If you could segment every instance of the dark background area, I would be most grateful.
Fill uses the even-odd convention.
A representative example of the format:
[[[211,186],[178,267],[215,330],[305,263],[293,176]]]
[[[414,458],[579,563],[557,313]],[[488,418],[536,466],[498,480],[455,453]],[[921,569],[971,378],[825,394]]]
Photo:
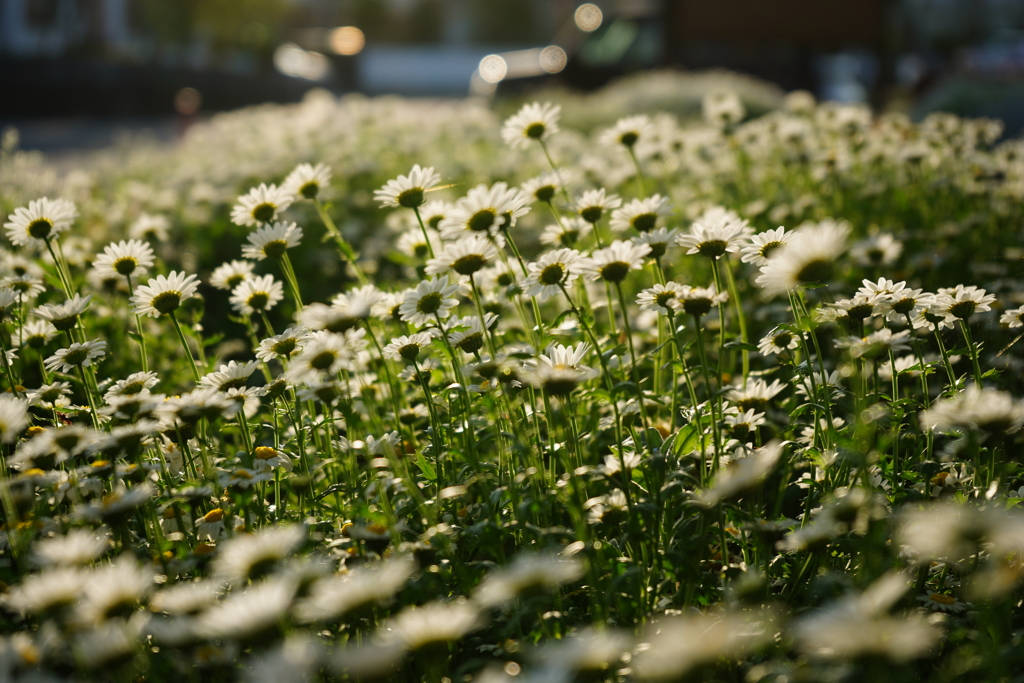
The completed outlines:
[[[935,110],[1005,118],[1009,135],[1024,127],[1024,0],[629,0],[597,2],[598,24],[572,0],[0,0],[0,125],[20,128],[23,147],[55,152],[104,146],[121,130],[151,129],[159,137],[172,138],[198,116],[255,103],[296,101],[314,86],[345,93],[496,97],[551,84],[589,91],[616,77],[649,68],[727,68],[769,80],[787,89],[808,89],[823,99],[869,102],[880,109],[900,109],[918,117]],[[487,55],[499,55],[507,68],[504,78],[482,78],[477,66]]]

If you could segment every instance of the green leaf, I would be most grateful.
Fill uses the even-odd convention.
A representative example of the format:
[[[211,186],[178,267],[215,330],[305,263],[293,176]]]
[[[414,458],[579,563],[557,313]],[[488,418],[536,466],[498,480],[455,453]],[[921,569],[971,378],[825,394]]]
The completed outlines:
[[[417,461],[420,468],[426,478],[431,481],[436,481],[437,476],[435,470],[429,462],[423,455],[422,453],[417,453]]]

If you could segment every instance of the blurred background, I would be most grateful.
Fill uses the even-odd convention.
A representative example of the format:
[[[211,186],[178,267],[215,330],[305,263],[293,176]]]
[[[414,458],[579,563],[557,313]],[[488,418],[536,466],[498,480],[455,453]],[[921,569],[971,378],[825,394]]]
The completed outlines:
[[[493,98],[499,106],[544,91],[586,93],[628,75],[648,70],[728,70],[755,77],[784,90],[807,89],[823,99],[870,103],[881,110],[901,109],[917,119],[935,110],[1005,119],[1007,134],[1016,135],[1024,125],[1024,0],[610,0],[582,4],[575,0],[0,0],[0,127],[18,127],[21,147],[54,154],[105,147],[125,132],[148,131],[159,139],[175,139],[192,123],[216,112],[258,103],[299,101],[313,87],[349,94]]]

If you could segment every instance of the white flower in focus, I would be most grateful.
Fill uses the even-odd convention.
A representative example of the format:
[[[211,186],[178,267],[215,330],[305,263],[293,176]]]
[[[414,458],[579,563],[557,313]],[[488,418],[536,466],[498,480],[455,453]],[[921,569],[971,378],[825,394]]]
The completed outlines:
[[[504,182],[498,182],[489,187],[485,184],[479,184],[457,201],[454,207],[438,225],[443,239],[455,239],[467,232],[474,233],[486,233],[495,237],[501,230],[511,228],[515,223],[515,219],[529,212],[530,198],[516,188],[511,188]]]
[[[45,367],[50,371],[66,373],[70,373],[77,367],[89,367],[96,361],[104,357],[107,343],[103,341],[88,341],[84,343],[75,342],[70,347],[61,349],[45,360]]]
[[[1001,316],[999,321],[1001,325],[1005,325],[1012,329],[1019,327],[1024,326],[1024,305],[1018,308],[1006,310]]]
[[[758,349],[761,354],[766,356],[783,353],[795,349],[799,346],[800,340],[799,336],[788,330],[777,326],[758,342]]]
[[[56,336],[57,332],[55,328],[48,322],[43,320],[29,320],[19,330],[19,334],[21,338],[20,344],[33,348],[39,349],[46,345]]]
[[[287,249],[293,248],[299,245],[303,236],[303,231],[294,223],[276,223],[272,224],[264,224],[255,231],[249,234],[247,238],[249,244],[242,247],[242,257],[256,260],[263,260],[264,258],[279,259],[285,255]]]
[[[526,148],[533,141],[542,141],[559,131],[558,122],[561,106],[548,103],[541,104],[534,102],[523,106],[517,113],[506,120],[501,131],[502,137],[506,143],[515,148]]]
[[[991,311],[989,304],[994,303],[997,298],[993,295],[987,294],[985,290],[974,286],[957,285],[953,288],[942,288],[938,290],[932,306],[933,310],[941,311],[961,320],[967,320],[976,313]]]
[[[405,335],[392,339],[390,343],[383,348],[382,353],[385,358],[396,361],[403,360],[410,362],[416,361],[422,350],[429,348],[432,340],[437,334],[437,329],[431,329],[430,332],[422,332],[411,335]]]
[[[460,275],[467,275],[471,276],[486,266],[492,260],[498,257],[498,251],[493,242],[485,236],[478,234],[467,234],[454,242],[446,244],[442,252],[437,257],[428,260],[425,269],[427,275],[436,276],[451,270]]]
[[[668,249],[678,238],[679,230],[662,227],[651,231],[643,233],[631,240],[635,245],[646,244],[650,249],[649,257],[656,260],[661,259],[666,253]]]
[[[650,254],[651,248],[646,244],[636,244],[619,240],[614,242],[608,247],[594,251],[585,267],[585,271],[592,280],[604,279],[609,282],[616,283],[622,282],[631,270],[639,270],[643,268],[644,260]]]
[[[543,254],[538,261],[528,264],[528,276],[523,282],[523,289],[526,296],[537,297],[542,301],[562,293],[563,288],[567,288],[576,278],[584,273],[588,264],[587,260],[577,250],[566,248],[561,248]]]
[[[604,188],[586,191],[576,200],[574,208],[578,216],[591,225],[596,224],[606,212],[622,206],[622,200],[615,194],[607,194]]]
[[[231,214],[231,221],[239,226],[268,225],[277,220],[279,213],[285,210],[294,200],[294,195],[284,188],[273,185],[260,184],[259,186],[250,190],[248,194],[239,197],[238,202],[234,207]]]
[[[678,300],[680,309],[688,315],[698,317],[709,314],[711,309],[728,300],[728,292],[716,292],[715,287],[696,287],[684,286],[678,292]]]
[[[303,163],[294,169],[287,177],[282,184],[282,190],[298,198],[315,199],[323,188],[327,186],[332,176],[330,168],[324,164],[317,164],[315,167],[308,163]]]
[[[40,249],[46,248],[47,241],[56,238],[59,234],[68,230],[77,216],[77,209],[73,203],[63,199],[51,200],[45,197],[30,202],[27,208],[23,207],[16,208],[4,225],[9,240],[15,245]]]
[[[213,287],[224,290],[231,291],[246,279],[252,276],[255,266],[251,261],[233,260],[230,262],[224,263],[217,267],[211,274],[210,279],[210,283]]]
[[[226,391],[232,388],[241,388],[246,386],[249,378],[259,366],[258,362],[252,360],[242,364],[233,360],[219,366],[218,370],[207,374],[200,378],[199,386],[211,388],[222,391]]]
[[[255,354],[258,359],[265,362],[269,362],[274,359],[287,359],[294,353],[301,350],[306,342],[311,338],[311,333],[304,327],[298,326],[288,328],[279,334],[262,340]]]
[[[656,284],[652,287],[641,291],[637,297],[637,303],[641,310],[652,311],[666,315],[672,315],[681,308],[681,296],[688,287],[672,280],[663,284]]]
[[[458,300],[451,297],[459,291],[458,283],[449,284],[447,274],[435,279],[421,281],[414,290],[407,292],[399,309],[400,319],[419,327],[448,317],[452,308],[458,305]]]
[[[242,315],[251,315],[259,311],[269,311],[284,298],[283,284],[274,280],[273,276],[268,274],[243,280],[232,292],[229,301],[235,310]]]
[[[774,380],[770,385],[759,378],[751,378],[747,382],[745,387],[735,387],[728,392],[726,396],[730,402],[735,403],[742,411],[753,410],[764,412],[767,408],[770,401],[786,387],[778,380]]]
[[[297,355],[293,356],[289,365],[288,378],[294,385],[317,381],[327,377],[332,377],[341,371],[352,355],[343,335],[327,331],[321,331],[312,334]]]
[[[644,199],[634,199],[617,209],[613,211],[609,227],[614,231],[622,232],[631,228],[642,234],[655,229],[658,219],[671,214],[668,198],[658,194]]]
[[[486,313],[483,323],[478,316],[470,316],[460,320],[458,327],[466,328],[450,332],[448,336],[449,342],[453,347],[458,348],[464,352],[470,354],[478,352],[484,347],[487,330],[496,324],[498,317],[492,313]]]
[[[154,279],[150,279],[147,285],[142,285],[137,288],[131,300],[135,313],[139,315],[146,315],[156,318],[166,314],[170,314],[177,310],[183,302],[195,295],[198,289],[199,283],[196,274],[186,275],[182,272],[173,271],[166,276],[160,275]]]
[[[715,207],[705,212],[691,227],[689,232],[681,235],[677,238],[677,244],[682,247],[688,249],[687,254],[699,254],[713,259],[717,259],[729,252],[734,253],[739,251],[749,230],[747,221],[731,211],[719,207]]]
[[[55,329],[64,332],[73,329],[76,325],[81,314],[90,306],[91,295],[83,298],[77,294],[71,299],[66,301],[62,304],[45,304],[33,310],[31,314],[52,324]]]
[[[149,394],[149,390],[158,383],[158,375],[154,372],[139,372],[129,375],[127,378],[114,382],[106,392],[104,398],[108,401],[114,397],[120,397]]]
[[[375,191],[374,198],[384,206],[402,207],[415,209],[423,205],[425,200],[424,194],[437,185],[441,180],[440,175],[435,172],[433,167],[422,168],[418,165],[415,165],[407,176],[403,175],[388,181],[385,186]]]
[[[154,263],[154,252],[148,243],[134,239],[126,242],[113,243],[104,248],[104,252],[95,258],[93,266],[101,277],[130,277],[144,274]]]
[[[552,396],[567,396],[581,383],[598,376],[598,372],[592,368],[582,365],[582,361],[591,348],[587,342],[581,342],[574,347],[557,344],[550,345],[544,354],[538,356],[537,360],[524,370],[524,379],[532,385],[542,389]]]

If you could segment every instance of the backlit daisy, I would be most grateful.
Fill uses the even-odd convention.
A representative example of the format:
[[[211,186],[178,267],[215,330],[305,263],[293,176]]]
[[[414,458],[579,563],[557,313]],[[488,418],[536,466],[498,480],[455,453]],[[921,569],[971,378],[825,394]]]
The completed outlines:
[[[454,242],[446,244],[443,251],[434,258],[427,261],[425,272],[429,275],[440,275],[450,270],[461,275],[472,275],[488,265],[489,261],[498,257],[498,251],[491,239],[479,234],[467,234]]]
[[[160,275],[154,279],[150,279],[147,285],[140,285],[130,300],[137,315],[147,315],[155,318],[176,311],[182,303],[196,294],[199,283],[196,275],[186,275],[182,272],[172,271],[168,276]]]
[[[1001,316],[999,322],[1003,325],[1013,328],[1024,326],[1024,306],[1023,306],[1005,311]]]
[[[425,200],[425,193],[438,184],[441,180],[440,175],[435,172],[433,167],[422,168],[415,164],[409,174],[400,176],[387,182],[385,186],[375,191],[374,198],[384,206],[391,206],[415,209],[423,205]]]
[[[548,103],[541,104],[534,102],[523,106],[517,113],[506,120],[501,131],[502,137],[506,143],[513,147],[525,148],[533,141],[542,141],[559,131],[558,122],[561,106]]]
[[[421,281],[416,288],[407,292],[399,309],[399,313],[402,320],[417,326],[422,326],[436,321],[437,318],[447,318],[452,308],[458,305],[458,300],[451,297],[459,291],[458,283],[449,284],[447,274],[435,279]]]
[[[251,261],[234,260],[224,263],[219,266],[211,273],[210,280],[210,284],[216,288],[229,291],[233,290],[240,283],[251,276],[254,270],[255,266]]]
[[[282,190],[298,198],[313,199],[317,197],[322,189],[327,186],[332,176],[330,168],[322,163],[315,166],[304,162],[294,169],[287,177],[282,184]]]
[[[68,373],[72,371],[77,367],[90,367],[95,361],[104,358],[107,342],[95,340],[82,343],[75,342],[69,347],[61,349],[45,360],[45,365],[48,370],[57,372]]]
[[[716,210],[709,210],[691,226],[690,231],[679,236],[676,243],[687,250],[689,255],[699,254],[715,260],[726,254],[740,251],[741,244],[748,231],[747,221],[732,212],[716,207]]]
[[[825,283],[833,277],[836,260],[845,250],[850,227],[847,223],[826,219],[818,223],[805,224],[792,233],[785,244],[772,254],[772,258],[762,268],[756,283],[762,287],[768,296],[778,296],[805,284]]]
[[[83,298],[76,294],[72,299],[66,301],[62,304],[46,304],[33,310],[33,315],[49,322],[59,331],[67,331],[73,329],[77,323],[80,315],[89,307],[91,295]]]
[[[990,304],[996,301],[996,296],[987,294],[985,290],[974,286],[957,285],[953,288],[942,288],[938,290],[934,300],[933,308],[945,312],[960,320],[967,320],[976,313],[991,311]]]
[[[766,265],[776,250],[787,243],[792,233],[786,233],[785,228],[780,227],[750,236],[750,243],[741,247],[741,262],[750,263],[758,267]]]
[[[580,241],[586,238],[593,230],[592,225],[576,215],[562,218],[560,223],[546,227],[540,237],[540,243],[556,247],[566,247],[573,248]]]
[[[576,212],[583,220],[592,225],[597,223],[605,213],[622,206],[622,200],[615,194],[606,195],[606,190],[601,189],[585,191],[576,201],[574,207]]]
[[[170,222],[165,216],[159,215],[152,215],[143,213],[133,222],[129,229],[129,235],[130,239],[146,240],[167,241],[170,227]]]
[[[632,148],[643,138],[650,134],[652,130],[649,118],[643,114],[619,119],[613,127],[602,132],[600,136],[600,142],[605,145],[615,145],[620,144],[628,148]]]
[[[294,194],[283,188],[273,185],[262,184],[250,190],[246,195],[240,196],[231,213],[231,219],[236,225],[249,226],[264,224],[270,224],[277,220],[279,213],[286,209],[294,200]]]
[[[455,239],[467,232],[497,235],[500,230],[512,227],[516,218],[529,212],[530,199],[516,188],[511,188],[504,182],[498,182],[491,186],[480,184],[470,190],[465,197],[460,198],[453,208],[439,225],[442,237],[446,239]]]
[[[622,232],[631,228],[642,234],[654,229],[659,218],[669,215],[671,212],[668,199],[659,194],[643,199],[634,199],[617,209],[613,211],[610,223],[611,230]]]
[[[685,286],[678,293],[679,308],[685,313],[695,317],[700,317],[709,313],[712,308],[728,300],[728,292],[719,293],[712,287],[693,287]]]
[[[679,233],[678,229],[670,229],[662,227],[642,234],[631,239],[634,244],[647,244],[650,248],[650,252],[649,257],[657,260],[662,258],[666,254],[668,247],[672,245],[677,239]]]
[[[13,214],[8,215],[8,220],[4,225],[9,240],[15,245],[42,249],[46,247],[47,241],[56,237],[70,228],[77,215],[77,209],[73,203],[63,199],[51,200],[46,197],[30,202],[27,208],[23,207],[16,208]]]
[[[778,354],[784,354],[789,351],[796,349],[799,345],[801,337],[789,330],[781,327],[776,327],[763,337],[758,344],[758,349],[761,354],[766,356]]]
[[[567,288],[578,276],[586,272],[588,261],[577,251],[573,249],[563,248],[544,253],[537,261],[529,264],[528,269],[529,274],[523,283],[524,293],[528,296],[537,297],[542,301],[562,293],[563,288]]]
[[[276,281],[271,274],[247,279],[241,282],[233,291],[229,300],[234,309],[239,313],[245,315],[251,315],[257,312],[271,310],[284,296],[282,283]]]
[[[652,287],[641,291],[637,297],[637,303],[641,310],[648,310],[666,315],[673,314],[681,308],[680,298],[687,286],[669,280],[664,285],[656,284]]]
[[[247,236],[248,243],[242,247],[242,256],[255,260],[263,260],[264,258],[279,259],[284,256],[287,249],[293,248],[299,245],[303,236],[303,231],[294,223],[275,223],[271,224],[265,224]]]
[[[131,277],[137,275],[142,276],[154,263],[154,255],[152,249],[148,243],[137,240],[130,240],[108,245],[102,254],[98,254],[93,263],[94,269],[102,276],[118,276]]]
[[[429,348],[431,341],[436,335],[437,330],[430,330],[434,333],[422,332],[411,335],[403,336],[392,339],[390,343],[383,348],[382,353],[385,358],[397,361],[402,360],[410,362],[416,361],[422,350]]]
[[[557,193],[564,189],[564,184],[563,177],[567,174],[564,172],[558,172],[550,171],[524,182],[520,187],[521,191],[526,195],[537,201],[544,203],[551,203]]]
[[[608,282],[617,283],[622,282],[631,270],[638,270],[643,268],[644,260],[649,255],[651,248],[646,244],[635,244],[623,241],[615,241],[608,247],[594,251],[586,265],[586,271],[593,280],[603,279]]]

